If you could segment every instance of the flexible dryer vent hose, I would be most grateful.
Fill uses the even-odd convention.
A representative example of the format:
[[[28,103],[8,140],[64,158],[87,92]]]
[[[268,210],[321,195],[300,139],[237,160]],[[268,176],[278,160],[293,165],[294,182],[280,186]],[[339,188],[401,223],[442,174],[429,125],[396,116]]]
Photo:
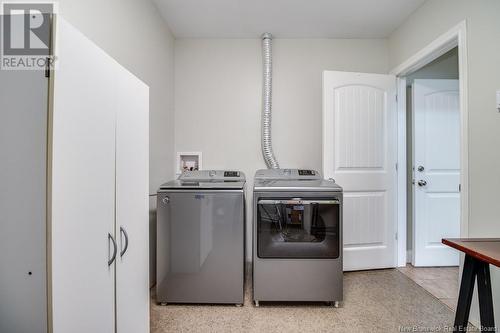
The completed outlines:
[[[272,105],[272,35],[269,33],[264,33],[262,36],[263,60],[263,99],[262,122],[262,150],[265,161],[268,168],[277,169],[280,167],[274,155],[272,147],[271,131]]]

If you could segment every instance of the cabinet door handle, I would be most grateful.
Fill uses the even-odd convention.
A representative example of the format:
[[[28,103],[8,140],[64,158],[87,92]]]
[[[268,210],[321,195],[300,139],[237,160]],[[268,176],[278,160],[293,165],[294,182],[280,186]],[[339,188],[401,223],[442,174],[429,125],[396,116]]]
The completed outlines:
[[[113,237],[109,232],[108,235],[108,241],[111,240],[113,244],[113,254],[111,258],[111,259],[108,260],[108,266],[112,266],[110,265],[115,261],[117,252],[117,246],[115,241]]]
[[[126,231],[123,227],[124,226],[120,226],[120,233],[124,233],[123,234],[125,238],[125,245],[122,249],[120,253],[120,257],[122,257],[125,253],[127,251],[129,242],[128,235]]]

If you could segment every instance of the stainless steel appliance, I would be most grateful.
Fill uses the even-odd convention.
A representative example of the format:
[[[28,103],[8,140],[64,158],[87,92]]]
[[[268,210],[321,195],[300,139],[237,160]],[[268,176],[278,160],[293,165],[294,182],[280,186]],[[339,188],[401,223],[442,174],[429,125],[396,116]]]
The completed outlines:
[[[158,191],[157,204],[157,300],[160,303],[226,303],[243,304],[244,290],[244,271],[245,175],[238,171],[189,171],[185,172],[176,180],[162,185]]]
[[[253,298],[257,307],[260,301],[322,301],[337,305],[343,298],[342,226],[342,203],[343,197],[342,188],[330,180],[323,180],[318,172],[313,170],[283,169],[270,169],[256,171],[254,186],[253,211]]]

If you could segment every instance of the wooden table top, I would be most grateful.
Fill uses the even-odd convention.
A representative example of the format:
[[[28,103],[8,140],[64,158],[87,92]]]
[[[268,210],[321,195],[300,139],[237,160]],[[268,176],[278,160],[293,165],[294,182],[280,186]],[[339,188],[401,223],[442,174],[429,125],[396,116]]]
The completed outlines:
[[[451,239],[442,239],[442,243],[465,253],[470,256],[493,265],[500,267],[500,238],[455,238]]]

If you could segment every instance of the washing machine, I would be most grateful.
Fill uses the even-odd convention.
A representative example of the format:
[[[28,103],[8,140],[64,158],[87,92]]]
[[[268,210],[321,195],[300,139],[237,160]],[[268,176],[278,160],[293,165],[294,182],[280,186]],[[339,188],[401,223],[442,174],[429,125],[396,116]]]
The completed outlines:
[[[158,303],[233,303],[239,305],[244,303],[244,266],[245,258],[244,243],[245,207],[245,176],[242,172],[226,170],[213,170],[209,171],[186,171],[176,180],[161,185],[157,194],[157,276],[156,295]]]
[[[327,302],[336,306],[343,300],[342,222],[342,205],[343,197],[342,188],[332,180],[324,180],[316,170],[284,169],[266,169],[256,171],[254,182],[253,203],[253,299],[257,307],[261,301],[272,301]]]

